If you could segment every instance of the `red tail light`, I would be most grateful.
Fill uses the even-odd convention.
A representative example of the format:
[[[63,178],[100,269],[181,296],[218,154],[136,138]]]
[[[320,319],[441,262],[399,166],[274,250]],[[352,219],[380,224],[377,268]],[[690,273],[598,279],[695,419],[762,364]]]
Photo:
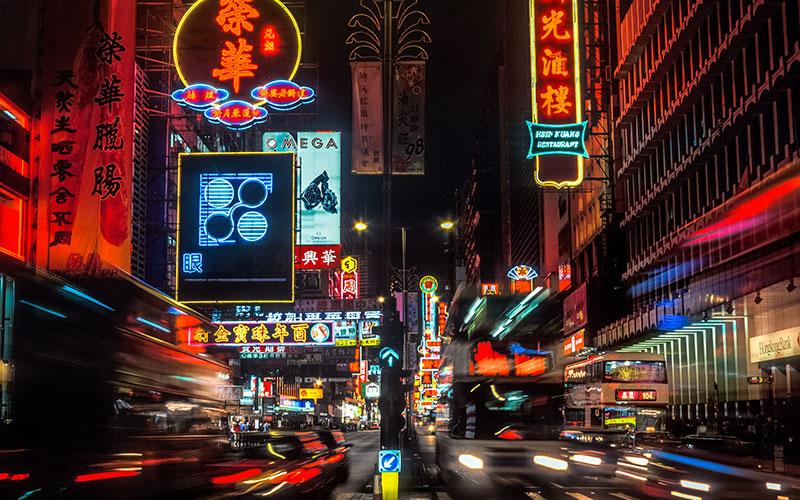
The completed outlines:
[[[30,475],[29,473],[12,474],[6,473],[0,473],[0,480],[21,480],[28,479]]]
[[[140,474],[140,471],[136,470],[127,470],[125,471],[114,471],[81,475],[76,477],[75,482],[85,482],[108,479],[114,478],[127,477],[135,476]]]
[[[298,484],[306,481],[320,474],[321,470],[318,468],[311,468],[309,469],[299,469],[291,473],[286,477],[285,482],[292,484]]]
[[[338,462],[339,461],[344,458],[344,455],[342,454],[337,454],[333,456],[332,456],[327,459],[327,462],[332,463]]]
[[[246,479],[257,475],[262,473],[262,469],[249,469],[238,473],[225,476],[220,476],[212,478],[212,484],[225,484],[232,483]]]

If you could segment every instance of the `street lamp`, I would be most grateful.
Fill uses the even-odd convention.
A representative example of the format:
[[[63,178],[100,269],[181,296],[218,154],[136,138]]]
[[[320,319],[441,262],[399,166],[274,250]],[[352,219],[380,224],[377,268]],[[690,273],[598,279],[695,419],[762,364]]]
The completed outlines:
[[[454,226],[454,222],[449,220],[442,222],[440,225],[441,228],[447,230],[447,231],[451,230]]]
[[[367,229],[368,228],[367,224],[362,221],[359,221],[355,223],[354,228],[358,231],[363,231]]]

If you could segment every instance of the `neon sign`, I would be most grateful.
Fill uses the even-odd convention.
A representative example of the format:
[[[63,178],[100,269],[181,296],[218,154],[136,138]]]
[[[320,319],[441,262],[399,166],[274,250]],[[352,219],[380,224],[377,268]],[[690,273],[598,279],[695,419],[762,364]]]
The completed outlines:
[[[420,287],[421,291],[427,294],[431,294],[435,292],[438,286],[437,280],[432,276],[424,276],[420,281]]]
[[[315,93],[311,88],[298,85],[291,81],[298,69],[302,50],[300,30],[294,17],[280,0],[198,0],[187,11],[178,25],[173,42],[173,52],[177,73],[185,87],[174,92],[172,97],[182,105],[205,112],[204,116],[214,123],[219,123],[237,130],[247,128],[266,119],[268,115],[264,105],[276,110],[289,110],[313,101]]]
[[[273,188],[272,173],[245,173],[243,174],[200,174],[200,192],[201,199],[199,215],[199,246],[214,246],[241,243],[252,243],[260,240],[267,235],[269,224],[265,215],[258,211],[265,203]],[[245,212],[236,217],[237,210]],[[236,191],[233,184],[237,185]]]
[[[589,157],[584,145],[587,122],[582,120],[582,108],[578,38],[577,1],[529,0],[529,18],[531,55],[532,122],[527,122],[531,140],[527,158],[535,160],[535,181],[542,186],[562,187],[579,185],[583,179],[583,157]]]
[[[530,266],[524,265],[517,265],[509,270],[507,277],[508,277],[514,280],[531,280],[539,276]]]
[[[292,345],[298,346],[311,345],[334,345],[333,324],[326,322],[279,322],[275,323],[263,322],[221,322],[210,328],[203,326],[189,328],[189,345],[239,346]]]

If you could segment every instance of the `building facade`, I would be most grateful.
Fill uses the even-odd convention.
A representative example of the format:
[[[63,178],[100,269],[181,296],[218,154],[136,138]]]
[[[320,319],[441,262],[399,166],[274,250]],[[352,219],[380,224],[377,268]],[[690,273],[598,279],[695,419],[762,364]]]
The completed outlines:
[[[596,346],[606,350],[643,350],[665,354],[670,377],[670,400],[675,418],[747,417],[769,412],[775,403],[779,417],[800,388],[798,344],[800,295],[794,290],[800,262],[798,199],[798,134],[800,99],[800,18],[797,0],[771,1],[718,0],[705,2],[636,0],[616,3],[618,15],[615,77],[619,109],[613,126],[618,148],[613,175],[621,191],[621,222],[626,258],[622,275],[632,303],[632,312],[604,326],[597,335]],[[763,376],[770,384],[749,385],[747,376]]]

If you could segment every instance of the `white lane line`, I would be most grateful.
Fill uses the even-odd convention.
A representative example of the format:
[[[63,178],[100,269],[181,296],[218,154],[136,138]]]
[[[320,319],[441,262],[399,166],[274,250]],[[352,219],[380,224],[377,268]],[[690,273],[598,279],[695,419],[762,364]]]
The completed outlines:
[[[534,500],[547,500],[546,498],[535,492],[526,492],[527,496]]]
[[[564,492],[568,495],[576,499],[577,500],[593,500],[592,498],[577,492]]]
[[[622,493],[616,492],[612,492],[608,494],[610,495],[619,498],[623,500],[640,500],[638,499]]]

